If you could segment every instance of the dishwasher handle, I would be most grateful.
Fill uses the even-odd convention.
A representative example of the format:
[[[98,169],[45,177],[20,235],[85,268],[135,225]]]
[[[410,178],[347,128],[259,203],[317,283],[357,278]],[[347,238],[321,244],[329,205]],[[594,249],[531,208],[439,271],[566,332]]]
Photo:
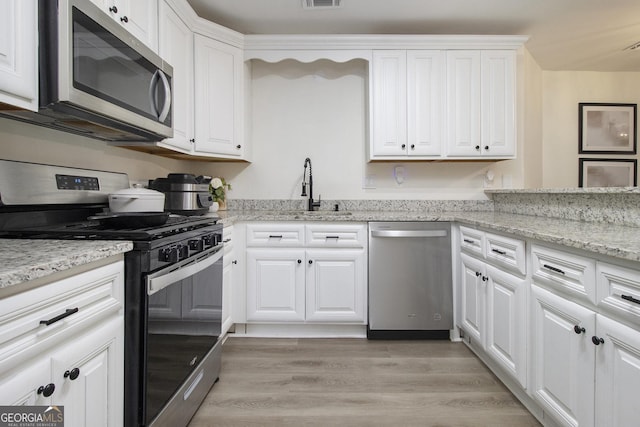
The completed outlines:
[[[447,230],[371,230],[371,237],[403,238],[422,237],[447,237],[448,233]]]

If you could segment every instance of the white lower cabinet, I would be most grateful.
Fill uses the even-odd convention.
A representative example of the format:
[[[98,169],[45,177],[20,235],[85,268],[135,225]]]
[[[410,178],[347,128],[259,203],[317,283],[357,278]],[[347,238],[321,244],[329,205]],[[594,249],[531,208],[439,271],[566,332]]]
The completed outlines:
[[[307,251],[306,294],[306,321],[311,322],[362,322],[366,317],[366,307],[365,254],[363,249],[341,250],[320,249]]]
[[[532,284],[532,337],[531,341],[532,351],[532,391],[534,399],[562,425],[571,426],[592,426],[594,418],[594,374],[595,352],[594,346],[591,342],[591,337],[595,332],[595,312]]]
[[[559,424],[565,426],[608,426],[623,427],[637,425],[640,415],[640,408],[637,404],[637,387],[640,382],[640,332],[630,327],[532,284],[533,306],[533,336],[532,340],[533,356],[532,372],[533,376],[533,395],[545,410],[552,414]]]
[[[596,363],[595,367],[596,379],[596,393],[595,397],[596,419],[596,426],[619,427],[626,427],[640,424],[640,407],[637,400],[638,386],[640,382],[640,332],[598,314],[596,322],[596,336],[603,339],[604,343],[596,348]]]
[[[305,256],[303,249],[281,249],[247,249],[247,321],[265,321],[272,322],[305,321],[305,268],[304,264]]]
[[[223,262],[223,277],[222,300],[222,318],[221,335],[226,334],[234,323],[233,312],[232,308],[235,293],[234,290],[235,270],[238,263],[235,254],[233,236],[233,226],[226,226],[223,230],[223,245],[224,249]]]
[[[367,297],[366,226],[361,224],[309,224],[299,223],[281,224],[277,223],[267,224],[262,223],[247,225],[247,236],[249,248],[246,252],[246,293],[247,297],[246,316],[247,322],[266,323],[296,322],[300,323],[367,324]]]
[[[526,302],[527,284],[525,280],[500,270],[466,254],[461,254],[461,277],[460,282],[461,298],[460,315],[463,331],[474,341],[508,373],[524,387],[526,383]]]
[[[107,427],[120,427],[123,421],[124,353],[124,322],[122,301],[124,268],[121,260],[65,279],[0,299],[0,405],[45,405],[64,406],[64,425],[68,427],[100,426]]]

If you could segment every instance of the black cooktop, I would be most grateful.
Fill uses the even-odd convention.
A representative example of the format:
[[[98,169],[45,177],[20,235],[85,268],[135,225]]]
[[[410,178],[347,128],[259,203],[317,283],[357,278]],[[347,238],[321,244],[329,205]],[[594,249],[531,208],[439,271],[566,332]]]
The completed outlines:
[[[58,239],[128,240],[137,241],[150,241],[176,235],[212,225],[217,222],[217,217],[170,215],[164,224],[149,227],[129,228],[121,225],[115,227],[98,220],[88,220],[87,217],[101,213],[94,210],[80,210],[75,209],[67,211],[55,210],[49,211],[0,213],[0,237],[9,238]]]

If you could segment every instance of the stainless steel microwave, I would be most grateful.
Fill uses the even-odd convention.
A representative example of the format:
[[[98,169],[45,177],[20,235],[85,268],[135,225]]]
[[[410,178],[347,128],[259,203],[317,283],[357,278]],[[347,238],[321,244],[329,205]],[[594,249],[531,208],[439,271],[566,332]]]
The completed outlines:
[[[172,83],[172,67],[98,7],[88,0],[38,0],[39,38],[39,112],[16,110],[2,111],[0,114],[21,120],[106,141],[158,141],[173,136]]]

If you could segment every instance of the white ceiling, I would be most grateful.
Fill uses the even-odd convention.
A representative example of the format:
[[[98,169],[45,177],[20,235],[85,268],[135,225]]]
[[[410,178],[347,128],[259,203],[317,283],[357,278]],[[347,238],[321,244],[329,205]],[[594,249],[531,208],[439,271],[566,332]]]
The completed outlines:
[[[541,67],[546,70],[617,71],[640,71],[640,49],[629,51],[623,49],[640,41],[640,0],[342,0],[342,6],[336,9],[310,10],[302,8],[302,0],[187,0],[200,16],[245,34],[494,34],[531,36],[526,46]]]

